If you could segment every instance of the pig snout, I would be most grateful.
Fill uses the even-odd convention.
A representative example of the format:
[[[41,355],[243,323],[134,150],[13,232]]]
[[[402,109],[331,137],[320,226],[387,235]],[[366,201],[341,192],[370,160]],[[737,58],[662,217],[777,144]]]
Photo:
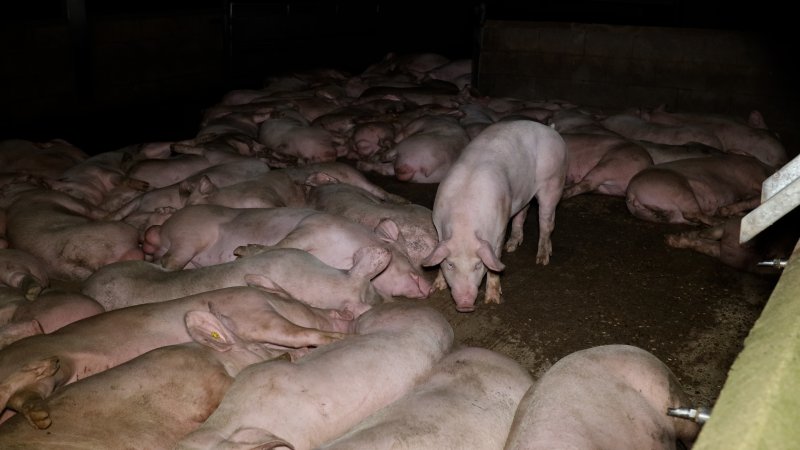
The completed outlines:
[[[403,181],[408,181],[412,179],[416,172],[415,168],[407,164],[403,164],[395,167],[395,176],[398,180]]]
[[[455,286],[451,286],[451,294],[456,306],[456,310],[460,312],[473,312],[475,309],[475,302],[478,292],[476,286],[468,286],[465,288],[460,288]]]

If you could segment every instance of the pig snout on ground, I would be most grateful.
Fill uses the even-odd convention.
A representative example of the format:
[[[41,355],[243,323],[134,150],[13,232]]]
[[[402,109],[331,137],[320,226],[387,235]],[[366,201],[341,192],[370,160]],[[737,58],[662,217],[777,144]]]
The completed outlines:
[[[501,303],[501,291],[499,273],[505,266],[499,261],[507,226],[511,220],[511,231],[504,247],[507,252],[513,251],[521,244],[523,237],[523,226],[531,200],[535,197],[538,203],[539,227],[537,263],[548,264],[552,249],[551,236],[555,223],[555,209],[562,195],[567,168],[565,143],[559,134],[550,127],[526,120],[495,123],[488,127],[467,146],[439,186],[434,203],[433,218],[439,237],[439,244],[423,262],[424,266],[441,265],[441,277],[435,282],[437,287],[449,286],[457,309],[464,312],[472,311],[481,282],[486,274],[485,303]]]

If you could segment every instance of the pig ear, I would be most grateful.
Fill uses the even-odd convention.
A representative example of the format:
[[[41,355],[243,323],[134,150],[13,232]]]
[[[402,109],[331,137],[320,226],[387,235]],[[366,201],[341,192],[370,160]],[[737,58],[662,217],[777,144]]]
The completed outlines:
[[[399,227],[396,222],[392,220],[387,218],[388,219],[382,219],[375,228],[374,230],[378,237],[382,240],[386,242],[394,242],[402,237]]]
[[[484,264],[491,270],[497,272],[503,271],[505,267],[500,261],[495,254],[487,240],[479,239],[480,245],[477,252],[478,256]]]
[[[294,446],[288,442],[274,435],[263,429],[251,427],[244,427],[236,430],[226,439],[227,443],[233,448],[237,448],[251,450],[266,450],[282,448],[287,448],[291,450],[295,450]]]
[[[243,277],[248,286],[260,288],[266,291],[285,298],[290,299],[292,298],[289,293],[276,282],[265,275],[257,274],[247,274]]]
[[[304,182],[305,185],[314,187],[326,184],[335,184],[340,182],[338,179],[324,172],[314,172],[308,176]]]
[[[421,265],[425,267],[435,266],[439,264],[446,258],[450,255],[450,251],[447,247],[447,241],[439,242],[432,252],[421,262]]]
[[[235,343],[235,338],[232,334],[213,313],[205,311],[188,311],[185,316],[185,323],[187,330],[194,341],[218,351],[222,352],[230,350]]]
[[[351,276],[369,279],[373,278],[382,272],[388,265],[391,259],[391,254],[387,249],[380,247],[366,247],[359,249],[353,256],[354,263],[353,267],[347,272]]]
[[[758,110],[753,110],[750,114],[748,120],[748,124],[752,127],[762,129],[768,129],[768,128],[762,115]]]

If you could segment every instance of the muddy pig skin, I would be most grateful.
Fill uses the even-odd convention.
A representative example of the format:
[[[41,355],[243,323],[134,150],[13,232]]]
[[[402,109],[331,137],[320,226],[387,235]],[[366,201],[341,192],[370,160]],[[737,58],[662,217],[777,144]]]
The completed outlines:
[[[630,180],[626,196],[627,209],[635,216],[648,221],[682,224],[698,224],[715,225],[721,222],[724,217],[731,216],[756,207],[760,202],[761,184],[773,172],[770,168],[753,157],[726,154],[714,156],[679,160],[652,166],[640,172]]]
[[[550,127],[532,121],[522,120],[496,123],[488,127],[466,147],[438,188],[433,209],[433,218],[440,241],[435,249],[422,263],[426,266],[438,265],[459,311],[466,312],[473,311],[481,280],[487,275],[485,303],[501,303],[501,291],[499,273],[505,266],[499,261],[508,223],[511,218],[511,232],[504,246],[507,252],[514,251],[523,241],[523,226],[530,203],[535,196],[538,203],[539,219],[539,235],[536,263],[547,265],[552,251],[551,235],[555,225],[555,210],[562,194],[567,167],[565,143],[559,134]],[[441,277],[435,287],[444,288]]]
[[[42,262],[49,277],[69,281],[81,281],[103,265],[122,260],[141,260],[144,256],[139,246],[138,234],[135,228],[123,222],[115,221],[97,220],[103,213],[90,205],[61,192],[39,189],[24,192],[8,209],[7,238],[12,247],[25,251],[35,256]]]
[[[0,249],[0,284],[19,289],[28,300],[34,300],[44,288],[49,287],[49,279],[42,263],[34,256],[27,252],[17,249]]]
[[[199,429],[185,437],[175,448],[179,450],[231,448],[291,448],[297,450],[308,450],[339,436],[376,411],[399,399],[425,377],[450,349],[453,338],[453,330],[441,314],[431,308],[404,302],[376,306],[357,319],[356,334],[334,343],[315,349],[295,363],[271,361],[250,366],[239,374],[220,405]],[[275,447],[258,447],[273,442]]]
[[[207,319],[204,312],[194,311],[186,315],[186,325],[194,339],[206,344],[190,343],[171,345],[153,350],[121,365],[67,386],[47,399],[46,404],[52,419],[52,425],[44,432],[29,425],[22,416],[14,416],[0,427],[0,448],[11,449],[73,448],[107,450],[147,449],[152,450],[172,448],[178,440],[201,425],[217,406],[235,377],[244,367],[272,358],[275,352],[240,340],[215,318]]]
[[[319,448],[319,450],[386,450],[395,449],[422,450],[461,449],[502,450],[519,401],[534,381],[527,370],[512,359],[491,350],[473,347],[467,347],[455,350],[440,361],[434,368],[429,377],[400,399],[367,418],[343,436]]]
[[[341,338],[353,328],[352,316],[342,315],[339,311],[318,309],[250,287],[232,287],[158,303],[133,306],[96,315],[70,324],[50,334],[32,336],[13,343],[0,351],[0,406],[24,414],[30,423],[39,428],[46,428],[52,423],[43,400],[59,388],[124,363],[148,351],[164,346],[188,342],[192,339],[184,323],[184,316],[190,311],[210,312],[220,320],[236,324],[237,339],[293,349],[326,344]]]
[[[690,405],[689,399],[668,367],[647,351],[629,345],[604,345],[572,353],[554,364],[528,391],[520,402],[506,445],[505,450],[570,448],[575,449],[676,449],[678,440],[690,446],[699,431],[699,425],[687,420],[666,416],[668,408]]]
[[[272,249],[255,255],[243,257],[230,262],[191,270],[169,271],[155,264],[144,261],[130,261],[115,263],[100,269],[83,283],[82,292],[98,301],[108,310],[139,304],[164,301],[221,288],[251,284],[298,300],[308,305],[321,308],[346,309],[357,316],[384,300],[369,281],[388,266],[391,255],[387,250],[379,247],[369,247],[358,250],[353,257],[354,265],[350,270],[337,269],[324,263],[310,253],[294,248]]]

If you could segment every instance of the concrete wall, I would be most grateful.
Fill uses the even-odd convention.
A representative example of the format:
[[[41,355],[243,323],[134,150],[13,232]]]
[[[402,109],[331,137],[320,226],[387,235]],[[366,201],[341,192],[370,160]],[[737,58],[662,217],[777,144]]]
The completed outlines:
[[[753,109],[761,110],[771,128],[793,134],[798,117],[796,111],[799,105],[795,77],[797,71],[790,62],[794,57],[787,43],[774,36],[761,33],[703,29],[586,24],[559,22],[523,22],[488,20],[481,30],[477,83],[480,91],[486,95],[536,99],[561,98],[580,104],[611,108],[636,106],[651,107],[664,103],[672,110],[737,114],[744,117]]]

